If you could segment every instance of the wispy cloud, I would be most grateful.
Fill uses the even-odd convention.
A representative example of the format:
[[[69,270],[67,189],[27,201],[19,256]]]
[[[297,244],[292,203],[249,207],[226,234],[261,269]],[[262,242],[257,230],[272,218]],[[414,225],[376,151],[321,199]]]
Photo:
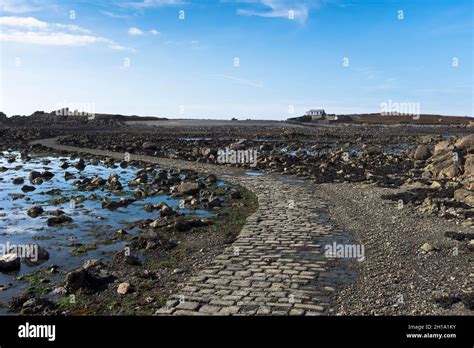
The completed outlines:
[[[3,12],[17,14],[32,12],[38,11],[42,8],[37,1],[32,1],[34,2],[23,0],[0,0],[0,12]]]
[[[135,1],[127,2],[123,4],[124,7],[128,7],[138,9],[154,8],[168,6],[176,6],[185,4],[185,2],[181,0],[144,0],[142,1]]]
[[[221,80],[225,80],[233,82],[238,84],[245,85],[257,88],[263,88],[263,84],[261,82],[257,82],[237,77],[228,75],[216,75],[215,78]]]
[[[91,31],[75,25],[55,23],[48,23],[37,19],[33,17],[21,17],[11,16],[9,17],[0,17],[0,42],[13,42],[25,44],[56,46],[83,46],[95,44],[103,44],[114,50],[134,50],[120,45],[108,38],[92,35]]]
[[[130,17],[129,15],[123,14],[118,14],[113,12],[107,11],[100,11],[102,14],[108,17],[116,19],[125,19]]]
[[[307,18],[310,6],[306,1],[276,0],[222,0],[222,2],[235,2],[245,4],[245,8],[240,8],[237,10],[237,14],[247,16],[254,16],[272,18],[285,18],[289,20],[294,20],[304,24]],[[312,6],[316,5],[316,1],[312,1]]]
[[[42,30],[51,29],[64,29],[70,31],[80,32],[86,34],[91,34],[90,30],[85,29],[80,27],[76,25],[63,24],[57,23],[48,23],[37,19],[33,17],[26,17],[8,16],[0,17],[0,26],[7,27],[19,28],[32,30],[33,29],[38,29]]]
[[[145,33],[141,30],[135,27],[132,27],[128,29],[128,34],[134,36],[139,36],[144,34]]]

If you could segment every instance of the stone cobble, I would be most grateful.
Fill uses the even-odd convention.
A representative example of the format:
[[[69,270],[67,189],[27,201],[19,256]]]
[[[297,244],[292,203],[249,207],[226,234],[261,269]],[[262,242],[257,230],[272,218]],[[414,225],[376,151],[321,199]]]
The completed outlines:
[[[141,160],[161,166],[196,170],[200,172],[226,176],[225,179],[248,188],[257,195],[259,206],[257,212],[250,216],[235,241],[205,269],[201,271],[176,290],[164,307],[157,310],[156,315],[316,315],[335,314],[331,299],[334,291],[331,274],[334,270],[334,263],[324,257],[323,246],[318,243],[322,237],[327,237],[338,233],[325,216],[326,204],[315,198],[314,188],[303,183],[267,175],[257,176],[245,175],[243,169],[177,160],[132,155],[132,160]],[[47,139],[34,142],[54,149],[123,159],[124,154],[93,149],[84,149],[56,144],[56,139]]]

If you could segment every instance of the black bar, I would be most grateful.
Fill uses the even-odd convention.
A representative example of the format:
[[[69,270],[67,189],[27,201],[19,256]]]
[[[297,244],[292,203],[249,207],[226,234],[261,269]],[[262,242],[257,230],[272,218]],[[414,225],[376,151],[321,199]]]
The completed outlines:
[[[472,347],[474,342],[474,317],[436,317],[432,316],[420,317],[242,317],[46,317],[6,316],[0,318],[0,344],[2,348],[17,345],[81,345],[85,346],[98,345],[124,344],[136,346],[148,344],[171,345],[179,344],[200,345],[256,344],[261,345],[271,344],[298,345],[317,343],[327,345],[402,345],[429,346]],[[39,325],[55,325],[55,342],[49,342],[47,338],[18,338],[19,326],[27,323]],[[456,337],[440,337],[408,338],[407,334],[423,334],[455,334]],[[447,325],[456,325],[451,330]],[[409,324],[417,328],[409,329]]]

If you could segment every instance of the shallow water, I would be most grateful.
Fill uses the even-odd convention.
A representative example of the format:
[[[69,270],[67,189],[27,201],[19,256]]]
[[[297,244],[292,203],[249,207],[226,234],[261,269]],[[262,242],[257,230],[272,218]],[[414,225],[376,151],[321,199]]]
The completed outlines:
[[[246,170],[245,175],[249,176],[253,176],[257,177],[260,176],[264,176],[265,174],[261,172],[255,171],[247,171]]]
[[[0,302],[4,302],[22,289],[31,285],[17,281],[17,277],[29,273],[45,266],[55,264],[60,266],[60,271],[64,272],[82,265],[85,260],[96,258],[108,259],[107,253],[124,247],[126,242],[122,241],[105,245],[99,242],[113,236],[117,230],[125,227],[128,223],[143,219],[155,219],[159,217],[158,211],[148,212],[142,206],[147,203],[165,202],[174,209],[187,215],[212,216],[211,212],[204,210],[179,209],[179,200],[166,195],[161,195],[139,200],[125,207],[113,211],[102,208],[102,198],[106,197],[110,200],[122,198],[133,198],[133,190],[126,184],[134,178],[138,168],[131,167],[123,168],[106,168],[101,161],[96,165],[88,164],[82,172],[72,166],[79,160],[66,160],[71,166],[65,170],[59,167],[62,163],[59,157],[36,157],[26,162],[17,157],[13,163],[8,163],[8,158],[19,154],[4,152],[0,159],[0,167],[7,167],[7,171],[0,173],[0,243],[5,250],[5,244],[16,245],[35,243],[47,249],[50,255],[49,260],[40,266],[29,266],[22,262],[20,271],[13,273],[0,273],[0,286],[11,282],[15,287],[0,292]],[[90,191],[80,191],[73,183],[76,179],[100,177],[107,179],[111,173],[117,173],[124,189],[118,194],[106,189]],[[74,220],[72,224],[59,227],[51,227],[47,226],[48,212],[61,209]],[[28,174],[34,170],[40,172],[47,170],[55,174],[51,180],[45,181],[40,185],[33,185],[28,179]],[[97,249],[77,256],[70,253],[78,246],[71,246],[70,243],[79,243],[86,244],[97,243]],[[34,219],[26,214],[27,210],[34,206],[41,206],[45,213]],[[97,196],[96,200],[86,199],[83,203],[70,204],[73,198],[83,195],[87,198],[93,194]],[[21,191],[22,185],[36,186],[36,191],[25,193]],[[24,184],[14,185],[11,179],[23,176],[25,180]],[[64,171],[74,174],[75,178],[68,180],[64,179]],[[53,195],[46,193],[54,188],[62,191],[58,194]],[[53,201],[66,196],[65,202],[59,203]],[[127,233],[136,233],[136,229],[127,229]],[[14,195],[25,195],[19,198]]]

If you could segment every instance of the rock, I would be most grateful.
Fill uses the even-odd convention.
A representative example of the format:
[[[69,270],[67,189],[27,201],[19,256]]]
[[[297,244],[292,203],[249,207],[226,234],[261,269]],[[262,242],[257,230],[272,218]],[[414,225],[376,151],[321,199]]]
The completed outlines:
[[[467,234],[465,233],[453,231],[448,231],[444,233],[447,238],[453,239],[459,241],[460,241],[464,240],[467,236]]]
[[[80,171],[84,170],[86,166],[85,163],[84,159],[81,158],[78,162],[74,167]]]
[[[433,181],[431,185],[430,184],[430,188],[434,189],[438,189],[442,187],[441,183],[438,181]]]
[[[18,177],[19,178],[14,178],[12,181],[12,183],[16,185],[20,185],[24,183],[24,178]]]
[[[72,223],[73,221],[73,219],[72,218],[65,215],[59,215],[61,216],[48,218],[47,222],[48,226],[54,227],[52,226],[58,226],[63,224]]]
[[[175,222],[174,227],[177,231],[182,232],[186,232],[192,229],[191,225],[188,221],[184,220],[179,220]]]
[[[38,206],[34,206],[34,207],[28,209],[27,211],[27,215],[33,218],[35,218],[42,214],[44,211],[42,207]]]
[[[98,260],[87,260],[83,266],[68,273],[65,278],[65,287],[68,293],[73,293],[79,291],[86,293],[92,293],[103,290],[107,287],[107,285],[115,279],[115,277],[111,275],[106,271],[105,271],[103,263]]]
[[[200,191],[200,187],[199,183],[195,182],[182,182],[178,187],[177,189],[179,193],[186,195],[192,195],[197,193]]]
[[[91,184],[92,184],[96,186],[103,186],[107,183],[106,182],[103,178],[99,177],[94,178],[91,182]]]
[[[468,246],[469,250],[474,251],[474,239],[471,239],[468,244]]]
[[[428,243],[425,243],[419,248],[426,252],[430,252],[434,250],[434,247]]]
[[[428,159],[431,155],[431,152],[429,147],[425,145],[419,145],[416,150],[414,154],[414,159],[419,160],[424,160]]]
[[[474,181],[470,181],[468,185],[467,183],[467,189],[471,191],[474,191]]]
[[[120,230],[117,230],[115,234],[118,236],[123,236],[129,234],[125,231],[127,230],[122,229],[118,229]]]
[[[51,215],[59,217],[60,216],[65,214],[65,212],[59,209],[56,210],[50,211],[49,210],[48,214]]]
[[[27,192],[31,192],[36,190],[37,189],[33,186],[25,185],[21,188],[22,191],[26,193]]]
[[[172,208],[165,204],[164,204],[160,210],[160,216],[162,217],[175,215],[176,213]]]
[[[41,176],[43,179],[48,180],[52,179],[54,176],[54,174],[52,172],[46,171],[42,173]]]
[[[145,150],[156,151],[157,149],[158,148],[156,143],[150,142],[145,142],[142,144],[142,148]]]
[[[42,177],[38,177],[31,181],[33,185],[41,185],[44,181]]]
[[[9,253],[2,256],[0,256],[0,272],[6,272],[17,271],[21,268],[20,259],[16,253]]]
[[[31,171],[28,177],[30,181],[32,181],[36,179],[36,178],[40,178],[41,177],[41,173],[37,171]]]
[[[242,199],[243,196],[242,195],[241,191],[233,191],[230,195],[231,198],[234,199]]]
[[[43,247],[42,247],[37,244],[29,244],[23,249],[24,254],[24,258],[23,259],[26,264],[30,266],[35,266],[45,262],[48,260],[50,256],[48,251]]]
[[[454,192],[454,199],[456,199],[456,200],[467,204],[471,206],[472,207],[474,207],[474,192],[466,189],[459,189]]]
[[[128,293],[132,291],[132,287],[130,283],[126,282],[120,283],[117,289],[117,293],[123,295]]]
[[[154,208],[153,204],[145,204],[144,207],[145,211],[150,212],[151,212],[155,209]]]
[[[138,257],[130,254],[131,255],[125,255],[124,258],[125,263],[129,265],[137,266],[141,266],[142,264],[142,263]]]
[[[474,155],[467,155],[464,165],[464,171],[463,176],[467,177],[472,176],[474,176]]]
[[[442,141],[436,144],[434,150],[434,154],[435,156],[450,150],[454,149],[454,146],[447,140],[443,141]]]
[[[473,147],[474,147],[474,134],[470,134],[456,141],[454,145],[456,149],[463,150]]]
[[[162,220],[161,219],[157,219],[155,220],[151,223],[148,225],[152,228],[156,228],[161,227],[164,225]]]
[[[208,176],[207,175],[206,182],[213,184],[217,182],[217,177],[215,175],[212,174]]]

